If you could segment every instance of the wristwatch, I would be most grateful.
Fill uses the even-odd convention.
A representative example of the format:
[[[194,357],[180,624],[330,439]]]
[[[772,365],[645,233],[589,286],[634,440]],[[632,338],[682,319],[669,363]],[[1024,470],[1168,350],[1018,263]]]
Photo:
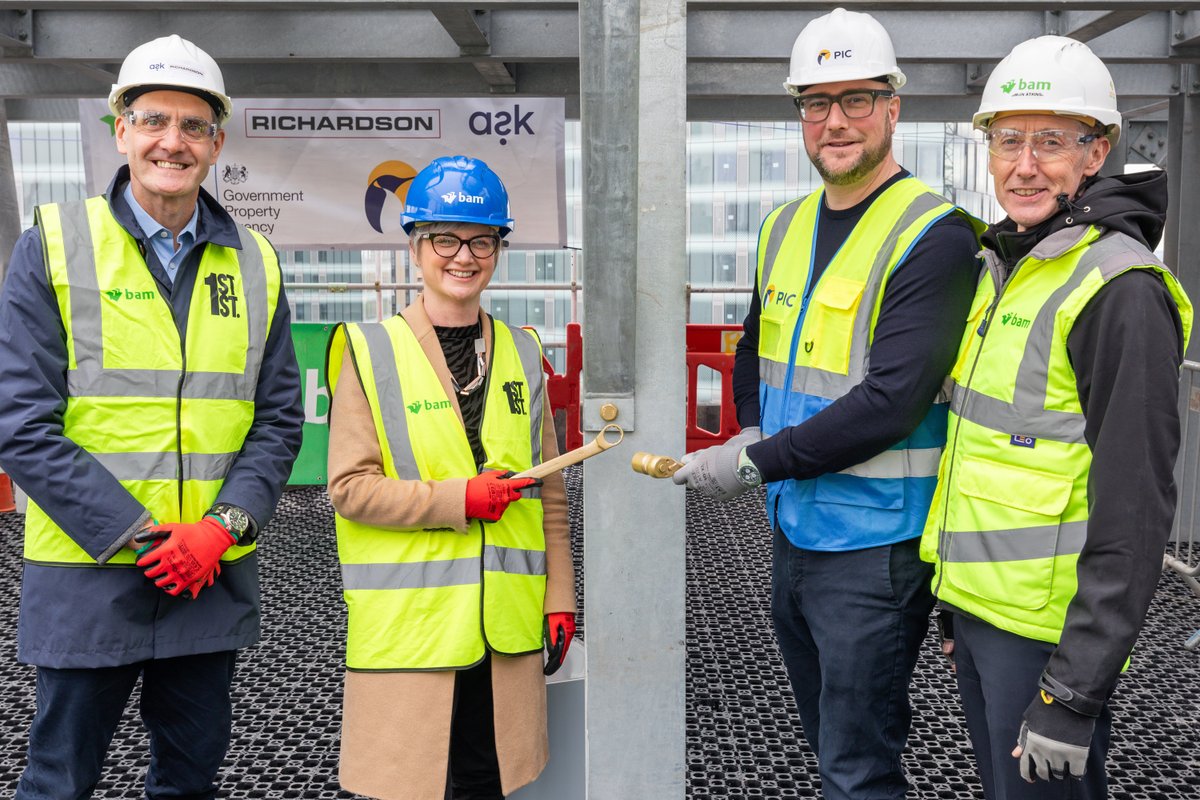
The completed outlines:
[[[210,508],[209,513],[219,518],[228,531],[236,537],[238,545],[248,545],[254,543],[257,535],[257,527],[247,511],[237,506],[226,503],[216,503]]]
[[[736,475],[740,483],[750,488],[754,488],[760,486],[762,482],[761,473],[749,458],[744,447],[739,455],[738,466],[736,470]]]

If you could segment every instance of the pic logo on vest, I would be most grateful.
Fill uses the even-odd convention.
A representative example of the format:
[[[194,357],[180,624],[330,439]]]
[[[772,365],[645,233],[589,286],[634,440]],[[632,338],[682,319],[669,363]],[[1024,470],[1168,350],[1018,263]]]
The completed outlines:
[[[510,381],[503,384],[503,389],[507,397],[509,405],[510,413],[516,415],[527,415],[525,395],[524,397],[525,381]]]
[[[104,293],[112,302],[117,302],[123,299],[128,300],[152,300],[156,298],[155,292],[149,290],[143,291],[135,291],[127,289],[117,288],[105,290]]]
[[[210,297],[210,315],[215,316],[239,318],[238,305],[238,297],[235,291],[236,287],[235,279],[232,274],[223,274],[213,273],[205,277],[203,283],[209,287]]]
[[[449,400],[434,401],[424,400],[417,400],[413,402],[405,405],[411,413],[415,415],[419,413],[422,409],[427,410],[432,410],[447,409],[452,406]]]
[[[778,291],[774,285],[770,284],[766,289],[763,298],[763,306],[766,307],[772,304],[785,306],[790,308],[795,306],[796,294],[782,291]]]

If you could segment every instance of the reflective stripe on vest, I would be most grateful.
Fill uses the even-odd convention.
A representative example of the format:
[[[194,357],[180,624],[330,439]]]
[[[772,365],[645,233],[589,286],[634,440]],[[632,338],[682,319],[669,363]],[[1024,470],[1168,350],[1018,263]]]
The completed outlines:
[[[546,561],[541,502],[528,494],[510,506],[497,524],[474,521],[466,534],[446,529],[382,529],[335,515],[345,596],[348,607],[347,668],[362,671],[436,670],[470,666],[482,659],[486,649],[511,655],[541,650]],[[349,347],[374,420],[386,477],[430,481],[472,477],[477,471],[466,434],[437,376],[404,318],[399,315],[382,323],[341,325],[336,329],[329,348],[327,385],[336,392],[345,346]],[[540,462],[544,394],[541,347],[533,334],[494,321],[492,355],[487,375],[485,409],[480,434],[487,458],[484,468],[520,471]]]
[[[815,240],[822,203],[821,192],[786,205],[769,216],[760,235],[759,294],[762,301],[759,344],[761,420],[764,435],[804,422],[861,383],[869,370],[870,346],[888,278],[928,228],[957,209],[916,179],[909,177],[892,185],[870,206],[814,285],[810,287]],[[786,480],[768,484],[768,515],[796,547],[821,550],[850,550],[896,542],[920,535],[945,438],[946,405],[941,397],[910,437],[868,461],[809,481]]]
[[[1001,284],[1002,268],[993,254],[988,254],[990,280],[981,281],[952,375],[955,385],[950,414],[951,442],[942,460],[938,488],[921,543],[922,556],[936,564],[935,588],[940,599],[1000,628],[1028,638],[1057,643],[1068,606],[1077,589],[1076,566],[1087,537],[1087,481],[1092,455],[1084,437],[1085,420],[1065,345],[1079,313],[1109,280],[1130,269],[1151,269],[1161,276],[1178,306],[1186,342],[1192,323],[1191,303],[1176,279],[1149,250],[1127,237],[1089,228],[1053,233],[1017,265],[1006,283]]]
[[[185,340],[181,340],[171,306],[150,274],[135,241],[113,217],[104,198],[98,197],[81,202],[40,206],[35,213],[51,283],[66,333],[68,402],[64,416],[64,432],[114,475],[160,522],[197,521],[211,505],[252,423],[257,379],[280,288],[280,273],[272,248],[262,237],[239,226],[241,251],[207,243],[199,263]],[[61,564],[96,564],[33,502],[26,519],[25,556],[30,561]],[[106,564],[132,566],[135,553],[122,549]],[[238,560],[254,547],[231,547],[222,560]]]

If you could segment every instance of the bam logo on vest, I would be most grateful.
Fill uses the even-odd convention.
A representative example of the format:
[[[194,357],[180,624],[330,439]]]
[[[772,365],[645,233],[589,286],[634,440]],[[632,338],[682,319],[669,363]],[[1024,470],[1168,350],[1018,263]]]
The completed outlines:
[[[507,397],[509,405],[510,413],[516,415],[527,415],[525,395],[524,397],[525,385],[524,381],[510,381],[503,384],[503,389]]]
[[[103,292],[111,301],[116,302],[123,300],[152,300],[156,298],[155,292],[149,290],[145,291],[136,291],[120,288],[112,288]]]
[[[415,415],[419,413],[422,409],[427,410],[449,409],[451,405],[449,400],[436,401],[422,400],[417,400],[413,402],[405,405],[411,413]]]
[[[235,292],[235,277],[231,274],[223,274],[211,273],[204,280],[210,291],[210,314],[215,316],[239,318],[238,305],[238,297]]]

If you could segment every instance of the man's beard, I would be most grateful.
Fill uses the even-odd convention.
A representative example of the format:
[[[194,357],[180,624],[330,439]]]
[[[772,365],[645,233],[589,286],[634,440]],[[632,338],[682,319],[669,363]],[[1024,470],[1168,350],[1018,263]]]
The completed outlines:
[[[827,166],[818,153],[811,156],[812,163],[825,183],[837,186],[843,186],[855,184],[869,175],[886,159],[892,148],[892,131],[890,123],[885,135],[879,146],[873,149],[865,149],[859,159],[848,168],[840,172],[834,172]]]

